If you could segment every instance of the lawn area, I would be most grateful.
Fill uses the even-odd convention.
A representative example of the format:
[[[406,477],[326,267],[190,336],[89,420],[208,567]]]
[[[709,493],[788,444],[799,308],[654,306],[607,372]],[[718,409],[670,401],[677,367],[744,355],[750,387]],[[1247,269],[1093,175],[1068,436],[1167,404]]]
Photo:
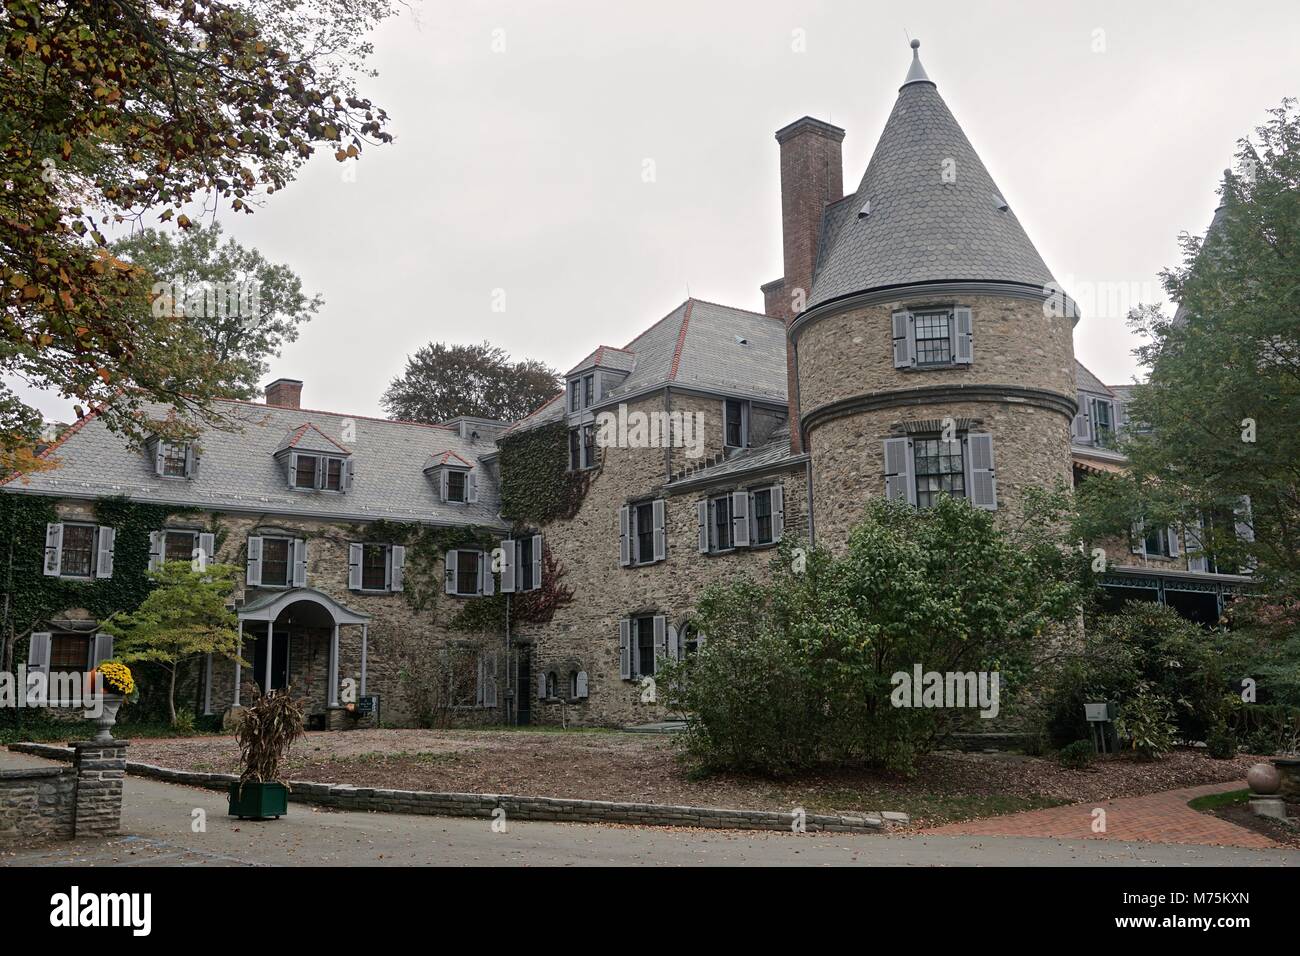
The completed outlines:
[[[910,813],[914,826],[929,826],[1028,809],[1142,794],[1184,786],[1243,779],[1250,757],[1221,762],[1184,749],[1157,763],[1143,763],[1128,757],[1104,757],[1081,771],[1064,768],[1052,760],[1013,754],[936,753],[920,759],[913,777],[864,769],[830,769],[787,780],[731,775],[699,777],[679,764],[670,737],[607,731],[562,731],[544,728],[484,730],[370,730],[311,733],[290,752],[289,773],[294,779],[400,789],[513,794],[738,808],[850,813],[889,810]],[[234,772],[238,751],[229,735],[132,740],[130,759],[176,768],[213,772]]]

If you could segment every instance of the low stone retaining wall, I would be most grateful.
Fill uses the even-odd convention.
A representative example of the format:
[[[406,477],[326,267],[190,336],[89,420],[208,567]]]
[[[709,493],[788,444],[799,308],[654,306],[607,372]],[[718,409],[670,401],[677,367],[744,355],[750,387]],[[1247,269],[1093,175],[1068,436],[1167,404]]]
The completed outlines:
[[[584,823],[623,823],[641,826],[663,826],[790,831],[797,821],[794,812],[727,809],[496,794],[447,793],[397,790],[291,780],[290,800],[348,810],[491,818],[497,809],[504,810],[506,819]],[[802,814],[802,827],[811,832],[876,833],[909,821],[906,814],[885,812],[878,814],[852,815]],[[186,771],[127,761],[126,772],[163,781],[223,791],[238,779],[235,775]],[[20,743],[8,745],[10,750],[55,759],[71,759],[69,749],[45,744]]]
[[[0,843],[33,843],[77,837],[114,834],[119,831],[123,782],[126,771],[125,743],[101,744],[86,742],[67,748],[49,748],[58,752],[54,759],[71,761],[72,767],[28,767],[0,770]],[[36,750],[24,750],[38,756],[53,756]]]

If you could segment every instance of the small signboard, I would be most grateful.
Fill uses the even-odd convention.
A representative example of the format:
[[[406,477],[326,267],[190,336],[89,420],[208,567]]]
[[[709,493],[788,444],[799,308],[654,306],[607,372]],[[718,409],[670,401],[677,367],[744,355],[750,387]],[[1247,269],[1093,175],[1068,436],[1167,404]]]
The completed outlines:
[[[1116,715],[1116,706],[1114,702],[1096,702],[1092,703],[1085,703],[1085,710],[1086,720],[1090,722],[1105,722],[1114,720]]]
[[[361,717],[368,717],[373,715],[377,708],[377,697],[373,695],[367,695],[359,698],[357,702],[357,714]]]

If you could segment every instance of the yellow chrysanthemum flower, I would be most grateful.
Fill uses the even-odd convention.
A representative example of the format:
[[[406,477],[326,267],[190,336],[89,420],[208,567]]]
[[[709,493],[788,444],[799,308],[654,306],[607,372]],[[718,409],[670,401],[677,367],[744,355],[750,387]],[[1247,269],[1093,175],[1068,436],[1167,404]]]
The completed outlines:
[[[103,678],[106,689],[110,689],[125,696],[129,696],[135,692],[136,686],[132,673],[128,666],[122,663],[109,661],[101,664],[97,669]]]

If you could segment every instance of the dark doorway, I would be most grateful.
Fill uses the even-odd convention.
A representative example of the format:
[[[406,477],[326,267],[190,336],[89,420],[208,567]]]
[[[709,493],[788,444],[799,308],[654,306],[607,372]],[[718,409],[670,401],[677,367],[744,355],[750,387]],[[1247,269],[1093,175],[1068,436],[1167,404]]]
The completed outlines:
[[[1218,624],[1220,613],[1219,602],[1216,594],[1204,592],[1180,591],[1166,588],[1165,603],[1176,611],[1181,616],[1203,626],[1212,627]]]
[[[288,631],[275,631],[274,636],[270,690],[281,689],[288,686],[289,642],[290,636]],[[266,667],[266,634],[256,639],[253,658],[254,668],[254,680],[260,688],[265,683]]]
[[[531,703],[533,692],[531,669],[530,649],[527,645],[518,647],[517,654],[517,666],[515,686],[515,692],[516,724],[522,726],[531,724]]]

